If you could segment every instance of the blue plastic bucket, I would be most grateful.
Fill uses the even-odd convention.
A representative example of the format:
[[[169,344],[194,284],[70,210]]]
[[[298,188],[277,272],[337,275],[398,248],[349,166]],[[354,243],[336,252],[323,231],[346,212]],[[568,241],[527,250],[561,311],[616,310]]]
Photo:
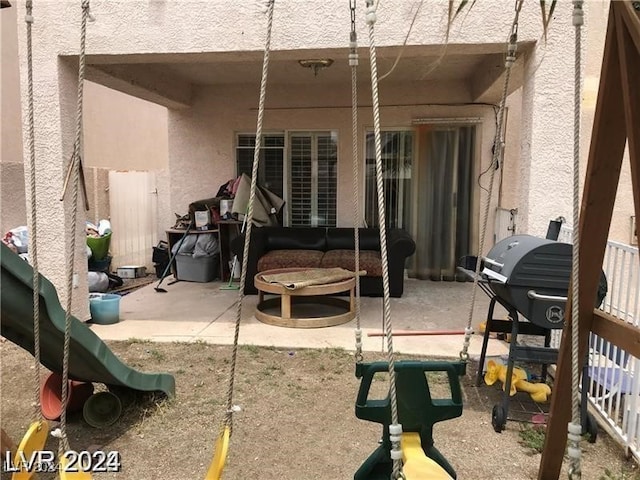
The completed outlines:
[[[93,323],[106,325],[119,322],[119,310],[120,296],[115,294],[90,294],[89,298],[91,318]]]

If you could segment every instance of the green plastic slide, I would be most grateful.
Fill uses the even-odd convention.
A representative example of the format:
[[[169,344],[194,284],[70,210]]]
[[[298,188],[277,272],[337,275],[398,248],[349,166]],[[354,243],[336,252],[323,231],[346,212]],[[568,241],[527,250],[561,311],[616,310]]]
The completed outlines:
[[[124,387],[143,392],[162,392],[170,398],[175,396],[175,380],[172,375],[164,373],[153,374],[136,371],[121,362],[101,339],[83,323],[72,316],[70,344],[69,377],[74,380],[104,383],[109,386]],[[0,258],[1,267],[0,286],[0,334],[33,354],[34,350],[33,319],[33,270],[31,266],[12,251],[5,245],[1,243]],[[40,292],[40,308],[39,313],[41,360],[42,364],[53,372],[62,373],[62,365],[65,319],[65,312],[60,304],[55,288],[45,277],[41,275],[39,288]]]

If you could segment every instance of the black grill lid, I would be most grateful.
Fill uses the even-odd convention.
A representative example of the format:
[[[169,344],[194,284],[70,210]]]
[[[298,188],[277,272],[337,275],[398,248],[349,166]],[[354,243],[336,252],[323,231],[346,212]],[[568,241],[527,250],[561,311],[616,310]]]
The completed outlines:
[[[498,242],[489,252],[484,260],[483,274],[492,280],[515,286],[537,287],[554,290],[567,290],[571,269],[572,245],[528,235],[515,235]]]

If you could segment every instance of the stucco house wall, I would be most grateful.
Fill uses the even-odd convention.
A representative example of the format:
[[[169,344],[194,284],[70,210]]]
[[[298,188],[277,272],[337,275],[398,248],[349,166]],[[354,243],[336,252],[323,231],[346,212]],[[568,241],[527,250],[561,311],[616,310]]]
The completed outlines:
[[[92,12],[98,21],[89,25],[87,55],[136,55],[148,53],[176,54],[175,60],[187,53],[230,51],[260,51],[264,45],[264,14],[251,2],[211,1],[205,2],[92,2]],[[538,193],[550,182],[568,183],[571,172],[550,170],[556,155],[570,152],[570,144],[556,133],[570,121],[570,95],[563,95],[569,87],[570,69],[564,61],[566,33],[558,28],[550,33],[543,62],[534,69],[533,62],[537,57],[527,60],[527,73],[523,97],[523,169],[529,175],[520,191],[521,202],[527,211],[523,221],[527,230],[538,234],[546,227],[548,193]],[[38,129],[47,140],[37,150],[53,159],[41,173],[38,188],[46,202],[48,192],[59,190],[64,178],[63,160],[70,155],[76,82],[74,63],[58,56],[76,56],[79,12],[74,3],[43,3],[37,13],[42,29],[36,34],[34,60],[43,73],[38,91],[36,116]],[[184,204],[185,187],[193,186],[193,174],[177,167],[179,162],[188,162],[202,177],[218,168],[229,176],[233,171],[230,156],[233,130],[250,128],[251,124],[236,104],[239,126],[222,130],[219,144],[209,137],[210,130],[197,120],[230,121],[229,117],[216,116],[213,108],[205,115],[208,103],[235,96],[232,88],[213,94],[183,83],[167,93],[168,97],[192,100],[192,111],[172,112],[169,127],[169,162],[171,169],[171,207]],[[313,3],[282,0],[277,5],[273,33],[273,50],[344,48],[349,33],[348,12],[339,0]],[[478,3],[463,25],[456,25],[449,36],[452,44],[502,44],[511,24],[513,12],[495,3]],[[418,16],[409,45],[440,45],[444,36],[447,1],[431,5],[431,14]],[[393,9],[381,8],[376,26],[379,46],[401,45],[406,32],[397,25],[407,25],[413,6],[408,3]],[[52,204],[42,220],[44,243],[60,237],[62,220],[69,217],[69,205]],[[520,40],[534,42],[541,36],[538,6],[527,4],[521,17]],[[329,127],[324,113],[292,112],[286,119],[288,124]],[[43,261],[54,281],[62,277],[64,269],[64,252],[49,251]],[[413,115],[425,115],[425,109],[383,114],[382,125],[394,126]],[[348,175],[341,175],[338,197],[341,203],[349,196],[351,182]],[[349,147],[340,142],[341,172],[348,172]],[[265,128],[283,128],[283,120],[270,114]],[[556,10],[559,17],[570,19],[570,6],[561,2]],[[342,113],[338,127],[342,133],[347,131],[348,116]],[[348,209],[341,208],[339,223],[348,223]],[[558,195],[561,210],[569,211],[565,196]],[[364,23],[360,22],[360,39],[367,38]],[[279,99],[277,87],[273,84],[269,94]],[[550,96],[558,99],[551,108],[546,101]],[[162,77],[158,79],[155,94],[162,90]],[[81,234],[64,230],[63,238]],[[43,102],[42,98],[59,98],[59,102]],[[448,88],[454,98],[460,89]],[[82,272],[86,267],[77,263],[77,271]],[[25,63],[22,57],[21,72],[25,72]],[[228,152],[216,155],[216,148]],[[287,101],[294,101],[287,90]],[[381,92],[382,102],[386,101],[385,92]],[[202,187],[195,186],[195,197]],[[424,96],[435,97],[425,90]]]
[[[22,138],[21,103],[19,85],[20,81],[18,63],[17,32],[16,13],[14,8],[0,9],[0,56],[2,63],[0,70],[0,229],[3,234],[9,228],[24,224],[26,217],[26,211],[23,168],[22,167]]]
[[[582,66],[584,74],[584,80],[582,85],[581,126],[581,182],[583,182],[589,151],[597,97],[609,8],[609,0],[594,0],[585,3],[585,25],[583,29],[583,46],[584,50]],[[522,109],[517,107],[522,101],[522,88],[510,95],[508,103],[509,108],[505,147],[505,161],[503,175],[501,206],[507,209],[518,208],[517,228],[519,233],[527,233],[522,221],[526,208],[520,203],[521,189],[526,188],[527,169],[522,166],[520,150],[525,147],[521,143],[523,131],[521,121]],[[633,195],[630,172],[628,148],[625,152],[609,235],[609,239],[627,244],[631,242],[631,218],[634,214]],[[554,172],[561,168],[567,170],[571,168],[573,153],[565,151],[564,156],[559,154],[555,158],[555,165],[549,164],[549,169]],[[555,202],[557,190],[561,190],[570,194],[571,184],[566,182],[566,175],[562,175],[565,181],[552,188],[550,184],[546,190],[554,192],[549,197],[549,201]],[[554,204],[548,204],[550,219],[556,214],[565,216],[568,224],[572,223],[571,210],[568,217],[564,212],[564,208],[554,208]],[[572,121],[559,130],[559,134],[573,136]],[[550,25],[553,30],[560,28],[558,16]],[[567,39],[573,52],[573,39],[572,35]],[[565,60],[573,67],[573,58],[568,56]],[[563,92],[564,97],[570,92]],[[570,108],[565,104],[563,108]]]
[[[235,176],[235,133],[255,132],[257,92],[253,86],[228,86],[221,96],[218,88],[205,88],[199,89],[194,107],[188,110],[172,110],[169,115],[169,152],[171,176],[171,211],[184,212],[190,202],[216,194],[219,186]],[[412,119],[422,117],[446,118],[477,117],[481,122],[478,161],[482,162],[477,168],[484,170],[491,157],[491,146],[494,134],[494,113],[490,106],[430,107],[417,105],[424,103],[462,103],[470,101],[467,86],[462,82],[433,83],[425,82],[419,85],[390,83],[381,88],[381,94],[389,104],[402,104],[404,92],[411,91],[416,106],[382,108],[381,113],[385,128],[412,128]],[[266,111],[264,122],[265,131],[335,130],[338,135],[338,226],[353,227],[353,194],[352,173],[351,110],[347,108],[309,108]],[[268,91],[269,105],[293,104],[314,105],[318,107],[325,105],[348,105],[351,97],[350,85],[319,86],[311,90],[305,86],[275,86]],[[364,147],[365,131],[373,129],[372,108],[364,107],[359,110],[359,134],[361,154]],[[370,104],[370,85],[363,84],[359,94],[362,104]],[[360,195],[364,196],[364,171],[361,164],[360,177],[362,188]]]
[[[159,184],[167,177],[167,112],[165,107],[86,81],[84,89],[84,164],[90,208],[89,212],[80,211],[79,220],[82,226],[86,218],[93,221],[110,216],[108,170],[154,170],[158,172]],[[23,139],[23,123],[21,90],[18,40],[24,54],[24,2],[12,2],[12,7],[0,10],[1,59],[0,78],[0,146],[0,230],[3,234],[11,228],[27,224],[28,207],[25,192],[25,177]],[[62,270],[58,265],[57,273],[48,272],[47,252],[54,249],[57,258],[63,255],[62,249],[49,248],[40,250],[42,269],[59,287],[64,284]],[[54,193],[49,200],[40,202],[43,220],[39,224],[39,235],[48,236],[45,225],[49,210],[48,204],[60,204]],[[46,20],[38,17],[40,8],[45,3],[35,3],[34,41],[38,41],[38,32]],[[43,78],[44,66],[34,60],[34,79],[39,85]],[[38,148],[36,162],[51,160],[51,152]],[[77,314],[83,319],[89,315],[83,300]],[[42,145],[43,131],[36,127],[36,142]],[[47,245],[58,235],[58,226],[55,226]],[[60,193],[62,184],[50,185]],[[49,172],[41,171],[39,175],[47,176]],[[79,235],[80,246],[85,239]],[[54,163],[60,165],[61,159],[57,158]],[[86,295],[77,295],[82,300]]]
[[[513,203],[526,206],[521,219],[521,230],[543,235],[551,211],[566,215],[570,204],[570,171],[565,168],[559,173],[556,167],[558,155],[571,155],[571,146],[561,134],[571,116],[570,67],[556,50],[565,39],[566,31],[551,31],[544,55],[544,62],[535,63],[535,55],[528,61],[531,77],[536,76],[537,82],[529,81],[522,97],[515,98],[513,109],[528,108],[524,114],[525,128],[517,124],[509,131],[526,130],[522,148],[508,153],[508,157],[525,156],[516,178],[508,178],[507,189],[512,191]],[[194,91],[194,106],[189,110],[173,111],[170,115],[170,158],[172,181],[172,208],[178,209],[188,203],[188,199],[212,191],[205,185],[200,186],[185,167],[179,173],[173,169],[186,161],[199,170],[228,176],[233,174],[233,131],[254,131],[255,118],[245,115],[257,102],[257,89],[254,85],[242,91],[242,87],[228,86],[208,94],[206,87]],[[316,46],[330,48],[341,46],[346,32],[339,32],[338,23],[330,20],[336,14],[322,7],[314,8],[327,23],[323,32],[318,33],[314,22],[303,31],[287,30],[287,40],[294,38],[300,40],[286,42],[280,38],[282,32],[277,26],[293,17],[296,7],[292,2],[283,7],[275,12],[274,43],[279,48],[293,48],[312,43]],[[277,119],[284,114],[266,111],[265,124],[266,129],[307,128],[326,128],[340,124],[341,139],[348,130],[348,111],[289,111],[283,120]],[[478,5],[463,27],[453,32],[451,42],[490,43],[504,40],[495,28],[495,24],[509,23],[511,14]],[[412,102],[469,101],[469,85],[446,84],[436,91],[426,82],[417,88],[383,83],[381,97],[384,103],[393,104],[401,94]],[[300,94],[311,94],[331,105],[337,94],[333,88],[328,91],[320,87],[298,89],[294,86],[287,86],[286,91],[277,85],[270,85],[267,98],[275,104],[295,103]],[[442,24],[433,17],[420,17],[412,35],[411,44],[438,44],[441,40]],[[424,108],[405,109],[404,114],[383,109],[383,127],[409,126],[413,117],[436,115]],[[537,40],[540,34],[538,12],[527,12],[520,28],[521,40]],[[389,29],[390,13],[383,10],[377,25],[379,45],[392,45],[399,35]],[[351,183],[348,177],[341,176],[339,188],[339,223],[345,225],[350,223],[350,213],[341,200],[349,197]],[[239,45],[233,47],[237,32],[230,31],[225,45],[215,45],[226,50],[242,50],[249,39],[238,39]],[[437,115],[450,116],[464,116],[469,112],[441,109]],[[346,141],[341,147],[340,159],[350,159],[350,147]],[[342,85],[342,104],[348,103],[348,82]],[[486,151],[491,135],[487,134],[483,147],[483,158],[487,161]],[[485,15],[495,20],[494,25],[477,21]],[[341,171],[348,173],[348,164],[341,163]],[[548,196],[549,188],[559,195]],[[191,186],[187,192],[182,188],[185,183]],[[530,182],[543,188],[529,188]],[[224,120],[216,124],[216,116]],[[520,120],[519,112],[512,117]],[[557,100],[550,104],[549,96]],[[485,130],[489,129],[490,122],[485,124]],[[183,128],[178,136],[176,128]],[[260,43],[250,46],[260,48]],[[523,182],[526,188],[518,188]],[[189,158],[188,151],[195,157]]]
[[[158,64],[176,65],[227,52],[241,57],[264,49],[265,16],[255,2],[201,1],[146,2],[93,0],[90,5],[97,22],[88,25],[87,40],[88,63],[106,73],[122,91],[171,107],[166,121],[163,106],[139,118],[144,131],[151,121],[158,120],[148,137],[160,153],[132,148],[138,157],[154,158],[146,168],[159,167],[159,230],[174,223],[173,212],[184,212],[189,202],[216,192],[219,185],[235,175],[234,133],[254,131],[259,78],[245,78],[231,84],[210,86],[164,72]],[[544,235],[550,217],[560,215],[571,218],[572,99],[573,65],[567,57],[567,46],[572,43],[571,2],[559,2],[546,42],[541,43],[542,30],[538,3],[525,1],[518,32],[521,44],[535,44],[537,48],[523,55],[524,73],[518,81],[523,86],[511,95],[501,199],[503,206],[519,208],[518,231]],[[46,140],[37,146],[37,154],[52,160],[40,172],[38,190],[47,203],[46,191],[59,191],[64,177],[63,166],[70,153],[75,103],[79,8],[74,2],[45,2],[38,4],[34,59],[41,73],[36,109],[37,129]],[[341,108],[270,110],[268,106],[309,106],[346,105],[350,104],[349,79],[337,85],[310,81],[301,85],[273,82],[268,87],[264,130],[309,129],[337,129],[339,137],[338,225],[351,225],[351,172],[350,111]],[[475,78],[440,83],[427,80],[414,84],[403,84],[389,79],[381,83],[381,104],[405,106],[382,108],[382,128],[407,127],[416,117],[481,117],[479,168],[489,161],[494,133],[494,118],[490,106],[457,107],[419,105],[472,101]],[[272,46],[274,52],[299,51],[320,56],[324,50],[343,50],[345,63],[349,27],[348,12],[343,1],[309,2],[282,0],[276,2]],[[449,44],[479,52],[478,45],[504,45],[514,13],[499,2],[477,2],[470,14],[457,21],[450,33]],[[119,135],[101,137],[116,149],[128,139],[139,140],[140,136],[130,135],[133,119],[116,115],[113,123],[105,112],[115,106],[120,113],[132,100],[121,103],[105,98],[86,119],[86,157],[100,166],[131,168],[119,150],[107,157],[99,138],[91,138],[90,118],[96,119],[97,125],[123,128]],[[429,11],[418,16],[407,46],[430,48],[432,53],[443,53],[448,1],[430,2]],[[376,25],[377,45],[382,48],[402,45],[415,5],[404,1],[392,8],[381,7]],[[46,233],[41,242],[74,234],[60,227],[69,214],[69,204],[52,203],[41,222]],[[358,13],[361,54],[361,102],[369,104],[367,45],[363,7]],[[49,251],[44,262],[54,283],[63,277],[64,252]],[[370,109],[361,109],[360,137],[371,124]],[[87,95],[104,87],[86,87]],[[85,302],[80,301],[75,308],[86,310]],[[21,58],[20,68],[24,78],[25,60]],[[79,273],[87,267],[77,262]],[[143,104],[131,104],[136,112]],[[22,52],[25,38],[19,37]],[[498,201],[497,186],[493,204]]]

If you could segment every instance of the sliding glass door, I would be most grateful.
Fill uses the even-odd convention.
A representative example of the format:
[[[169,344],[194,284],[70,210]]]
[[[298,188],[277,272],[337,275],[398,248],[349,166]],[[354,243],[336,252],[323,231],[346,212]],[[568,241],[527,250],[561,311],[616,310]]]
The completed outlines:
[[[471,206],[473,185],[472,178],[473,157],[475,138],[475,126],[456,126],[446,127],[425,125],[418,128],[419,164],[416,181],[420,186],[416,192],[417,215],[415,224],[414,237],[419,246],[413,259],[410,275],[421,279],[442,280],[464,280],[456,271],[457,258],[470,253]]]
[[[410,231],[410,223],[412,207],[411,197],[412,193],[413,152],[414,135],[412,131],[385,131],[381,133],[382,145],[382,174],[385,197],[385,220],[388,228],[404,228]],[[365,220],[368,226],[376,228],[379,224],[379,216],[377,202],[377,192],[375,176],[375,151],[374,136],[371,132],[366,135],[366,178],[365,201]]]
[[[471,210],[473,183],[472,179],[475,136],[475,126],[444,126],[422,125],[414,130],[392,131],[382,132],[382,157],[386,223],[388,228],[402,228],[409,232],[416,242],[416,254],[408,261],[409,276],[423,279],[442,280],[462,279],[456,276],[456,260],[470,252]],[[366,168],[365,219],[368,226],[379,226],[375,175],[375,150],[373,134],[369,133],[366,138]]]

